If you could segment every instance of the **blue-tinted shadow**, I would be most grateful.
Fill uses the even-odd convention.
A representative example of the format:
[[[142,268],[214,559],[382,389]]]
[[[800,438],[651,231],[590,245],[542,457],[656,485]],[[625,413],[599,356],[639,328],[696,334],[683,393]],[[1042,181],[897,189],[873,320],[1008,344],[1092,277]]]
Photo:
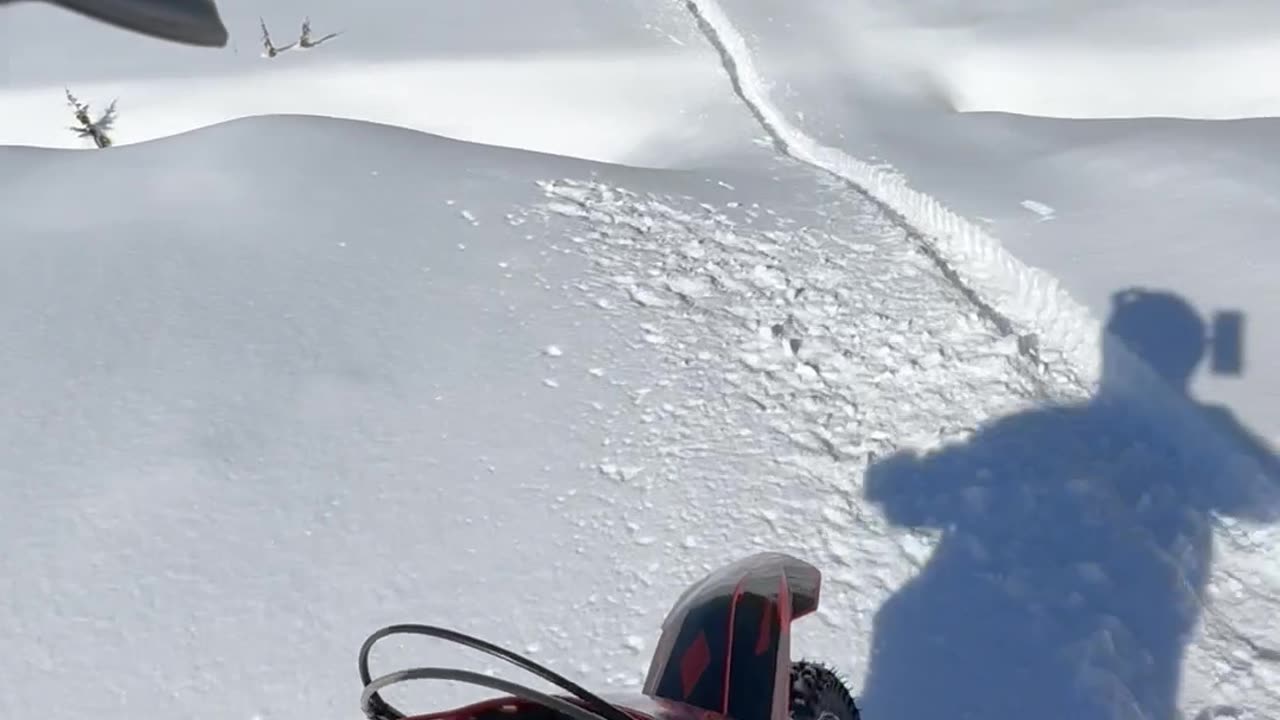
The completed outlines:
[[[903,452],[875,464],[868,471],[866,494],[896,525],[940,529],[943,539],[925,567],[881,607],[875,619],[873,649],[860,703],[868,720],[1094,720],[1114,718],[1174,720],[1183,650],[1198,619],[1212,558],[1212,514],[1273,522],[1279,513],[1271,493],[1258,491],[1280,475],[1274,454],[1255,440],[1225,408],[1195,405],[1257,462],[1226,466],[1218,456],[1185,448],[1140,410],[1109,354],[1100,391],[1090,404],[1042,408],[1007,417],[980,430],[970,441],[921,456]],[[1182,394],[1209,347],[1210,328],[1187,302],[1170,293],[1131,291],[1117,294],[1108,330],[1149,363],[1173,389]],[[1215,363],[1229,370],[1239,355],[1219,346]],[[1214,325],[1225,342],[1240,318],[1228,316]]]

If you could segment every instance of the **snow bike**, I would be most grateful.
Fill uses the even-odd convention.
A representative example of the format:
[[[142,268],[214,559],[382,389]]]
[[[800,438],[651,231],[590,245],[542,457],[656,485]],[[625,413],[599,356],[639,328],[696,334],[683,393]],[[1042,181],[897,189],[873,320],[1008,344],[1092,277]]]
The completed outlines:
[[[370,635],[359,651],[358,668],[364,687],[360,706],[369,720],[860,720],[860,711],[842,680],[825,664],[790,660],[790,623],[817,610],[821,578],[817,567],[782,553],[759,553],[720,568],[685,590],[668,614],[641,693],[601,697],[515,652],[446,628],[412,624],[388,626]],[[427,667],[395,671],[374,679],[369,672],[369,653],[378,640],[397,634],[425,635],[453,642],[499,657],[557,686],[566,693],[552,696],[501,678],[453,668]],[[400,682],[427,679],[460,681],[507,694],[455,709],[408,716],[384,700],[378,691]]]

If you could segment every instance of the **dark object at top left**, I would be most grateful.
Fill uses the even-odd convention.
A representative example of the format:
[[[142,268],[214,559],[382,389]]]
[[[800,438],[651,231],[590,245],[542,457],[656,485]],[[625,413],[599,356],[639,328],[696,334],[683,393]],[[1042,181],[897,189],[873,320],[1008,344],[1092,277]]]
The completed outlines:
[[[50,3],[126,30],[186,45],[220,48],[225,46],[228,40],[228,32],[220,17],[215,0],[44,0]],[[2,5],[16,0],[0,0]]]

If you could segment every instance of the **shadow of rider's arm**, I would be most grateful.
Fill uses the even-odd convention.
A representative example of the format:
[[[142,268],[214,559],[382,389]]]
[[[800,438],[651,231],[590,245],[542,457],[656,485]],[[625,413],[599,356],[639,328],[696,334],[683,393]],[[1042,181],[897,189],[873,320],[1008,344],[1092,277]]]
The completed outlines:
[[[865,474],[864,498],[879,506],[889,521],[901,527],[943,527],[953,522],[967,493],[971,494],[980,472],[968,461],[965,444],[947,446],[923,454],[907,450],[899,452],[872,463]]]
[[[1232,516],[1252,520],[1269,522],[1280,520],[1280,459],[1273,448],[1243,425],[1230,409],[1220,406],[1201,406],[1202,415],[1212,426],[1220,431],[1231,445],[1230,449],[1246,460],[1245,467],[1240,467],[1238,473],[1232,473],[1231,492],[1227,492],[1219,510]]]

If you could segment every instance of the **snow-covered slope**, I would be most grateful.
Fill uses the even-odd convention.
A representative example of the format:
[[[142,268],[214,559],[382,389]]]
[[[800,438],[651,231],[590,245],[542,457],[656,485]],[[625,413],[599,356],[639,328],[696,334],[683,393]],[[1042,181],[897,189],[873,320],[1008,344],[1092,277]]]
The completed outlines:
[[[1167,440],[1105,407],[1046,411],[1042,377],[876,207],[796,166],[762,174],[699,174],[631,170],[483,147],[345,121],[284,117],[238,121],[167,140],[94,153],[6,149],[4,298],[5,430],[4,576],[12,585],[3,625],[14,630],[4,672],[20,690],[5,697],[4,715],[29,715],[69,682],[80,682],[65,708],[112,718],[166,713],[202,717],[342,714],[355,708],[351,654],[363,632],[385,622],[413,619],[451,623],[533,652],[554,666],[601,684],[635,688],[661,616],[679,588],[709,564],[762,547],[790,549],[823,564],[829,585],[820,619],[801,630],[800,647],[868,678],[868,713],[895,715],[914,694],[884,646],[919,663],[917,643],[999,675],[1018,666],[1072,708],[1100,697],[1044,666],[966,639],[913,632],[924,617],[941,622],[987,581],[956,561],[954,543],[1011,580],[1003,604],[1037,612],[1057,629],[1038,639],[1020,614],[984,615],[983,626],[1123,684],[1153,708],[1170,701],[1178,645],[1201,611],[1169,598],[1186,579],[1162,569],[1171,558],[1189,564],[1191,583],[1223,592],[1190,656],[1248,692],[1236,703],[1266,709],[1267,665],[1246,658],[1211,669],[1252,637],[1263,647],[1274,612],[1268,600],[1239,592],[1278,581],[1250,559],[1249,534],[1228,536],[1233,572],[1211,582],[1209,508],[1252,514],[1224,476],[1210,489],[1161,454]],[[958,443],[938,471],[921,477],[897,448],[932,447],[945,438]],[[970,687],[965,703],[992,712],[1035,700]],[[965,520],[930,560],[930,525],[958,511]],[[465,696],[432,688],[405,701],[436,705]],[[1155,505],[1144,511],[1125,479],[1145,478]],[[1133,518],[1088,517],[1083,508],[1137,507]],[[911,581],[962,583],[937,594],[900,587]],[[1230,695],[1218,684],[1190,696],[1193,707]],[[1142,670],[1146,652],[1160,653],[1163,671]],[[1155,445],[1134,456],[1131,433]],[[1106,650],[1117,631],[1130,643]]]
[[[5,695],[5,716],[27,715],[75,678],[81,683],[64,707],[109,718],[164,713],[203,717],[341,714],[355,707],[350,659],[362,633],[394,619],[445,621],[540,651],[553,664],[597,682],[636,682],[657,622],[678,588],[708,563],[760,545],[821,550],[823,536],[884,561],[903,552],[879,534],[812,529],[838,509],[808,477],[820,472],[852,499],[860,460],[846,468],[823,461],[829,452],[859,457],[917,435],[928,440],[1023,405],[1036,394],[1013,348],[963,309],[963,300],[868,206],[791,169],[785,177],[650,173],[462,144],[390,128],[308,118],[262,118],[102,153],[5,149],[4,288],[5,443],[4,576],[12,587],[3,624],[12,630],[4,671],[19,691]],[[853,667],[860,638],[847,612],[871,610],[907,568],[893,561],[870,577],[849,577],[826,604],[840,661]]]
[[[744,0],[602,5],[564,0],[527,15],[496,2],[411,4],[273,4],[272,27],[309,12],[318,30],[360,28],[322,51],[264,60],[248,52],[259,9],[229,0],[226,15],[240,43],[215,56],[165,49],[45,8],[14,8],[2,28],[15,53],[0,98],[13,113],[0,142],[69,145],[61,83],[96,105],[121,92],[121,146],[101,153],[0,146],[1,345],[0,535],[9,597],[0,624],[12,631],[0,669],[18,691],[0,695],[4,717],[42,713],[53,696],[72,714],[268,718],[356,713],[355,648],[369,629],[403,619],[455,625],[524,651],[594,686],[636,688],[664,612],[684,584],[712,565],[760,548],[791,550],[822,566],[827,584],[819,617],[798,627],[797,651],[836,662],[862,696],[866,717],[1169,718],[1221,711],[1249,719],[1280,716],[1278,509],[1267,400],[1266,255],[1247,268],[1219,259],[1219,283],[1206,261],[1203,243],[1153,244],[1151,227],[1206,233],[1208,203],[1236,201],[1236,239],[1256,232],[1270,205],[1242,171],[1271,172],[1212,123],[1067,120],[950,112],[959,80],[939,73],[925,41],[908,63],[886,46],[841,39],[926,38],[940,22],[994,57],[1025,27],[1062,15],[1052,7],[901,5],[880,25],[847,22],[867,7],[813,3],[781,10]],[[1196,368],[1206,347],[1198,315],[1218,306],[1246,309],[1246,396],[1226,396]],[[495,143],[685,171],[637,169],[473,144],[384,125],[304,116],[260,116],[139,143],[249,113],[343,114]],[[40,38],[63,35],[110,59],[100,65],[49,55]],[[395,700],[414,708],[448,706],[468,693],[427,686]],[[415,643],[378,663],[456,661],[454,653]],[[1142,281],[1176,292],[1109,298],[1110,292]],[[1106,254],[1091,239],[1117,231],[1132,249]],[[1066,244],[1095,263],[1041,263]],[[1182,163],[1202,130],[1213,153]],[[1134,353],[1172,385],[1141,377]]]

